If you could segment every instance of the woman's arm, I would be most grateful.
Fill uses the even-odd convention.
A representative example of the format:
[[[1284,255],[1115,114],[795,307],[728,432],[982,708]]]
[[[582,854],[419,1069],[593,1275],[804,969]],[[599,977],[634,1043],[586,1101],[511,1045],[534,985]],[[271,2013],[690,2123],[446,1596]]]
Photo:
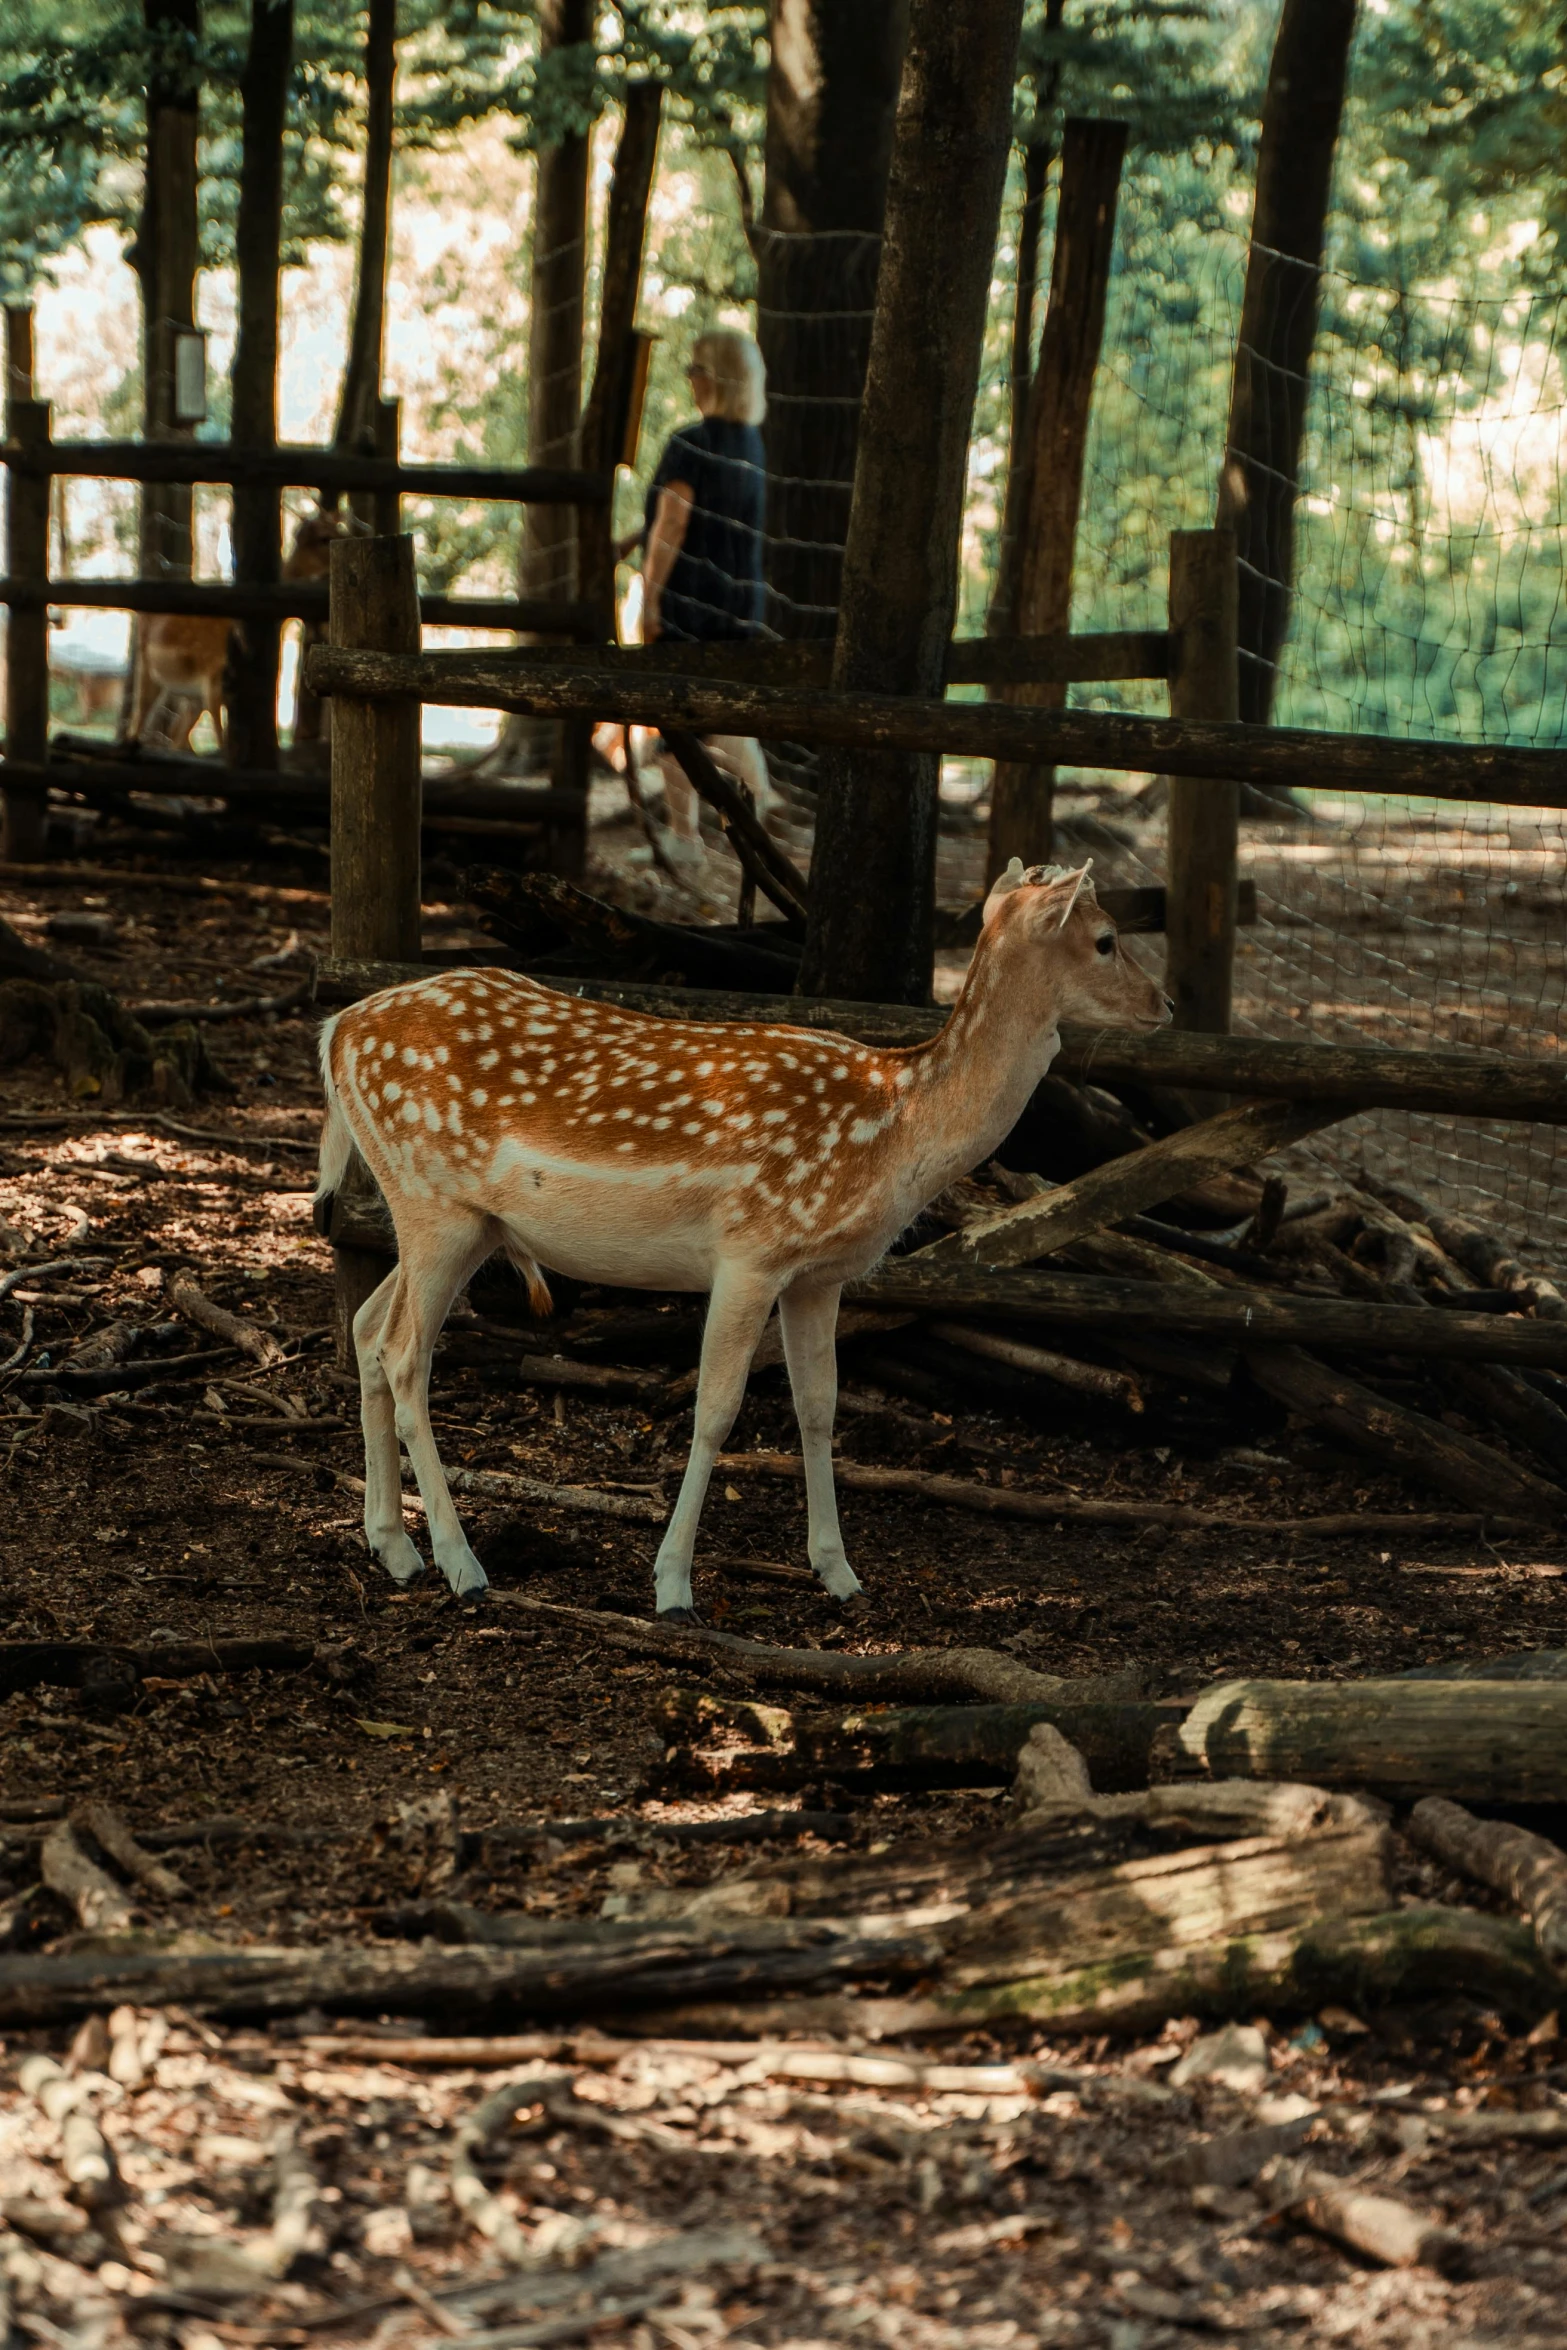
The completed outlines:
[[[643,568],[644,596],[642,625],[644,643],[653,643],[661,632],[661,594],[682,548],[694,499],[692,486],[676,479],[662,487],[648,540]]]

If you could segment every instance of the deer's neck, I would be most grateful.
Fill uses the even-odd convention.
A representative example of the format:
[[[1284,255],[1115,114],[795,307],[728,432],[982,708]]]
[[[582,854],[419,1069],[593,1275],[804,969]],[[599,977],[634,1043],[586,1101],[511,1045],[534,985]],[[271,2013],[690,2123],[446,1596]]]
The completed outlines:
[[[950,1019],[923,1056],[925,1066],[919,1089],[926,1099],[921,1175],[933,1193],[990,1155],[1011,1129],[1059,1048],[1058,993],[1032,956],[1022,969],[1001,945],[982,941]]]

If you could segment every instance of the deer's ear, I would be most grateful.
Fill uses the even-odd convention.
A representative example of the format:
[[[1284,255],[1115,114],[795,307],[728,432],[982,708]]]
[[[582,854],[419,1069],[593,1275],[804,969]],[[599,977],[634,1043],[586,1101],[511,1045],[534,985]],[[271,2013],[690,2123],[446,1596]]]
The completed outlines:
[[[1094,886],[1090,876],[1092,860],[1088,860],[1078,871],[1064,875],[1063,879],[1072,885],[1066,898],[1060,918],[1059,927],[1064,928],[1080,896],[1085,896],[1092,903],[1096,903]]]
[[[985,900],[982,917],[982,928],[989,926],[1003,902],[1029,879],[1029,875],[1020,858],[1014,856],[1005,871],[996,878]]]

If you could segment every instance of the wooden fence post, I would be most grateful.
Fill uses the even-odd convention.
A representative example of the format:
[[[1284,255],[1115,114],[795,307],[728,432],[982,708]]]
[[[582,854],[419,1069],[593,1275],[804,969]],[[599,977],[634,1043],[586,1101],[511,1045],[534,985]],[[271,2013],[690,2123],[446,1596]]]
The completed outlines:
[[[34,593],[12,602],[7,618],[6,759],[42,767],[49,755],[49,680],[47,587],[49,546],[51,405],[33,397],[32,311],[18,307],[6,311],[6,423],[8,440],[26,461],[8,467],[7,511],[7,568],[16,587],[30,586]],[[17,862],[37,862],[44,854],[47,822],[47,784],[5,788],[0,855]]]
[[[1175,1026],[1207,1033],[1229,1032],[1236,928],[1239,784],[1191,778],[1168,779],[1166,985],[1175,1003]],[[1169,604],[1171,652],[1170,697],[1172,716],[1185,720],[1236,720],[1238,716],[1238,581],[1235,533],[1227,529],[1174,532],[1171,541]]]
[[[400,397],[377,401],[374,423],[374,452],[377,457],[395,463],[399,462],[401,405]],[[370,517],[376,536],[396,538],[401,535],[400,492],[394,487],[372,493]]]
[[[421,806],[420,705],[415,701],[373,702],[340,696],[333,704],[331,728],[331,951],[334,956],[418,962],[421,930],[420,843]],[[412,539],[405,537],[337,540],[330,549],[330,643],[334,646],[417,654],[421,643]],[[353,1368],[352,1323],[355,1312],[387,1273],[386,1260],[370,1252],[334,1244],[338,1360],[344,1369]],[[361,1189],[368,1180],[356,1164],[355,1180]]]

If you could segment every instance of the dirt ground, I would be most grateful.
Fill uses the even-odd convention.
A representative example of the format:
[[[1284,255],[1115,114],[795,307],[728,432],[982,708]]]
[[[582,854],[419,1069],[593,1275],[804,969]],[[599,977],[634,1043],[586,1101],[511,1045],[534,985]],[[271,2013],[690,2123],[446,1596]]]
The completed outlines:
[[[143,2018],[142,2057],[101,2085],[102,2046],[78,2048],[131,2199],[92,2263],[9,2218],[38,2275],[13,2291],[21,2337],[44,2343],[376,2342],[613,2340],[798,2345],[872,2338],[987,2349],[1059,2341],[1145,2350],[1197,2333],[1395,2345],[1567,2342],[1567,2157],[1559,2144],[1454,2146],[1417,2117],[1475,2108],[1567,2111],[1551,2026],[1522,2041],[1468,2001],[1412,2013],[1304,2018],[1267,2030],[1267,2078],[1243,2090],[1166,2082],[1195,2020],[1148,2044],[971,2041],[926,2052],[968,2065],[1031,2053],[1061,2079],[1010,2095],[752,2078],[738,2055],[659,2044],[564,2058],[586,2114],[523,2116],[491,2174],[541,2255],[580,2219],[598,2231],[506,2306],[429,2300],[503,2270],[449,2198],[453,2123],[508,2071],[334,2055],[325,2018],[290,2037]],[[557,1838],[463,1883],[479,1906],[587,1916],[627,1882],[695,1882],[769,1849],[648,1843],[636,1826],[723,1811],[666,1798],[653,1707],[672,1674],[562,1626],[457,1604],[430,1580],[400,1593],[369,1564],[340,1474],[360,1469],[355,1383],[333,1363],[329,1252],[312,1231],[313,1015],[215,1023],[208,1039],[236,1089],[175,1112],[72,1105],[36,1063],[0,1072],[0,1246],[11,1269],[53,1261],[0,1302],[0,1358],[33,1339],[0,1382],[0,1637],[128,1641],[287,1635],[343,1648],[339,1668],[144,1686],[134,1711],[105,1715],[50,1689],[0,1701],[0,1908],[31,1947],[70,1925],[30,1881],[25,1823],[51,1800],[105,1795],[142,1831],[226,1818],[250,1827],[178,1847],[188,1898],[145,1904],[151,1922],[263,1943],[357,1937],[419,1882],[399,1807],[450,1788],[466,1828],[616,1814],[622,1840]],[[845,1536],[873,1607],[848,1623],[810,1589],[746,1571],[804,1557],[804,1503],[792,1486],[745,1478],[715,1487],[698,1552],[697,1598],[710,1622],[788,1645],[988,1644],[1063,1675],[1142,1665],[1164,1695],[1235,1674],[1368,1675],[1567,1642],[1563,1544],[1114,1532],[972,1517],[913,1498],[845,1493]],[[1186,1502],[1248,1520],[1436,1505],[1309,1439],[1259,1398],[1249,1426],[1199,1396],[1165,1395],[1137,1427],[931,1361],[932,1402],[881,1388],[874,1344],[844,1353],[844,1455],[1071,1493]],[[114,941],[59,948],[125,998],[251,995],[306,967],[257,959],[325,951],[328,906],[316,872],[269,867],[223,887],[0,882],[0,912],[33,938],[60,912],[109,913]],[[437,1356],[434,1420],[449,1462],[672,1499],[690,1405],[540,1389],[470,1327]],[[1176,2184],[1160,2166],[1195,2137],[1267,2118],[1284,2095],[1311,2101],[1313,2157],[1462,2230],[1470,2273],[1387,2272],[1271,2214],[1264,2190]],[[469,1530],[498,1590],[647,1614],[658,1527],[557,1511],[467,1506]],[[272,2139],[285,2124],[318,2173],[312,2237],[290,2280],[258,2299],[221,2282],[219,2254],[265,2242]],[[61,2201],[55,2127],[15,2083],[29,2050],[66,2054],[67,2034],[12,2035],[0,2090],[0,2200]],[[49,1396],[48,1368],[112,1318],[144,1325],[148,1350],[212,1358],[105,1400]],[[638,1353],[614,1318],[639,1301],[582,1291],[553,1334],[561,1352],[666,1373],[695,1358],[696,1314],[671,1304],[676,1346]],[[851,1845],[989,1832],[999,1797],[870,1798],[844,1831]],[[210,1298],[275,1331],[286,1359],[269,1372],[172,1322],[162,1283],[183,1268]],[[697,2265],[617,2307],[615,2261],[675,2230],[750,2230]],[[793,1447],[781,1371],[756,1376],[732,1448]],[[486,1276],[472,1299],[483,1316],[519,1321],[523,1300]],[[432,940],[467,936],[451,907],[430,909]],[[1429,1867],[1406,1857],[1410,1890],[1446,1898]]]

